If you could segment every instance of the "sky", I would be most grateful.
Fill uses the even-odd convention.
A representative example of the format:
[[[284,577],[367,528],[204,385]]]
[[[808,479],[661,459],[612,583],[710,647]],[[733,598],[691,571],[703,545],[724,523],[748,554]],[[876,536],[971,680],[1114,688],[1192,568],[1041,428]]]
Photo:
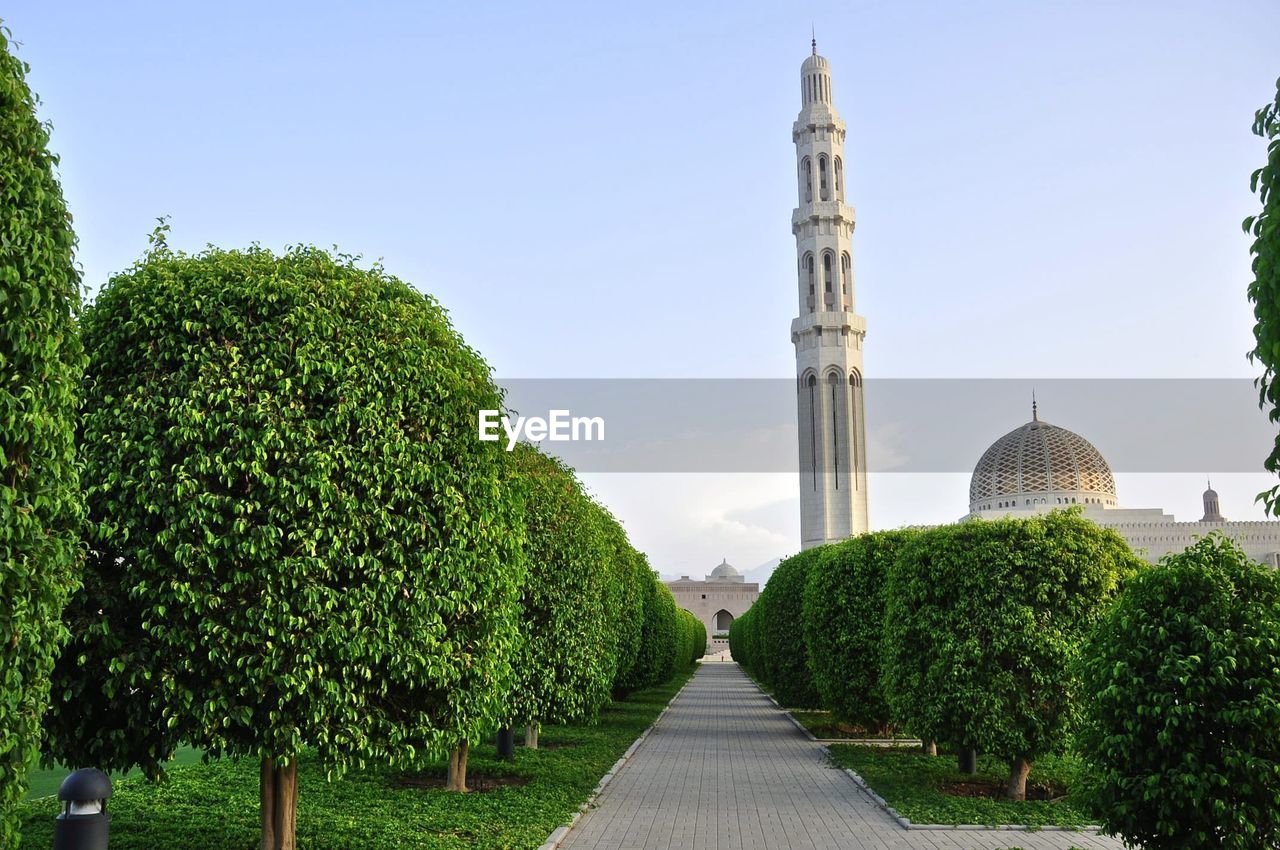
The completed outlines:
[[[1264,159],[1264,143],[1249,133],[1253,112],[1275,95],[1278,2],[990,2],[410,3],[81,3],[10,0],[3,13],[42,102],[80,242],[78,258],[91,293],[140,257],[157,216],[170,216],[173,247],[316,244],[363,256],[439,299],[500,378],[785,378],[795,373],[788,326],[795,310],[794,151],[790,137],[811,30],[832,67],[835,103],[847,125],[847,196],[859,213],[855,247],[857,311],[867,319],[867,378],[1253,378],[1248,241],[1239,222],[1258,207],[1247,180]],[[665,575],[704,574],[723,557],[747,570],[799,547],[795,475],[588,473],[583,477]],[[1252,497],[1272,482],[1264,473],[1117,474],[1121,503],[1198,519],[1204,476],[1212,475],[1228,518],[1261,519]],[[873,527],[954,520],[967,510],[967,474],[876,474],[868,483]],[[992,440],[1028,418],[1022,409],[990,411]],[[1046,418],[1070,428],[1071,416],[1042,398]]]

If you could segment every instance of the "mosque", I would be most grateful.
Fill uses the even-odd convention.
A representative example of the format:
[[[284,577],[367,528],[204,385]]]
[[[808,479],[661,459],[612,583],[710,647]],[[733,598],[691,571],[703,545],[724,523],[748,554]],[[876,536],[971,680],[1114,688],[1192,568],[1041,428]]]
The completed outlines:
[[[707,654],[728,650],[727,634],[732,621],[747,611],[760,595],[759,583],[745,582],[745,577],[725,559],[700,581],[686,575],[666,583],[675,597],[677,605],[697,616],[706,628],[708,639]]]
[[[796,286],[798,315],[791,323],[791,338],[795,349],[802,549],[837,541],[868,530],[863,383],[863,350],[867,321],[854,312],[853,238],[856,222],[854,209],[845,200],[845,124],[835,110],[830,62],[817,53],[816,39],[801,68],[801,110],[791,128],[796,157],[798,205],[791,213],[791,228],[797,248]],[[1280,560],[1280,521],[1230,522],[1221,515],[1217,493],[1210,488],[1204,492],[1204,515],[1198,522],[1180,522],[1159,508],[1121,507],[1111,469],[1099,451],[1081,435],[1040,420],[1033,401],[1032,420],[1000,438],[983,454],[972,475],[968,518],[1029,515],[1072,505],[1081,506],[1084,516],[1121,534],[1135,550],[1151,561],[1182,550],[1210,531],[1222,532],[1258,560],[1275,566]]]
[[[1199,521],[1180,522],[1159,508],[1129,508],[1120,506],[1113,475],[1105,458],[1087,439],[1069,430],[1041,420],[1034,400],[1031,420],[996,440],[982,455],[971,477],[967,518],[1029,516],[1066,506],[1081,505],[1084,517],[1118,532],[1138,554],[1153,562],[1167,554],[1180,552],[1213,530],[1230,538],[1256,561],[1280,567],[1280,521],[1228,521],[1220,512],[1218,495],[1210,485],[1203,495],[1204,514]]]

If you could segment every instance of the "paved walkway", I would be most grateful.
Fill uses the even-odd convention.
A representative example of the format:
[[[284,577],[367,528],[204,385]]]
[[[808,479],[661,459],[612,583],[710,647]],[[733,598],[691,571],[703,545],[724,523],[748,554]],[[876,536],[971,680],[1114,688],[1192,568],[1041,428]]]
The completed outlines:
[[[1066,850],[1071,847],[1119,850],[1120,842],[1087,833],[978,830],[905,830],[873,803],[844,772],[830,767],[821,746],[806,739],[733,663],[706,663],[560,846],[577,850],[906,850],[988,850],[992,848],[1023,848],[1027,850]]]

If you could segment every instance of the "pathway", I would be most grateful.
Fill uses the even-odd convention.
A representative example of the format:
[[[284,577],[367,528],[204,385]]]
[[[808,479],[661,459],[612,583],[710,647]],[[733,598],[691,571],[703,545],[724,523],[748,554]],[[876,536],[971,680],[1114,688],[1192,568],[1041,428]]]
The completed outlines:
[[[867,797],[844,772],[830,767],[821,745],[806,739],[733,663],[706,663],[560,846],[574,850],[865,850],[991,850],[995,848],[1119,850],[1120,842],[1088,833],[979,830],[905,830]]]

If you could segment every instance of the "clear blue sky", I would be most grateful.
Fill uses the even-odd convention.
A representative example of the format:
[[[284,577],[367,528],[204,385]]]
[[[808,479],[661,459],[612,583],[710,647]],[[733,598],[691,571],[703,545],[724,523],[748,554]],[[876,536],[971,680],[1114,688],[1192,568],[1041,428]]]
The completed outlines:
[[[857,308],[869,321],[866,368],[869,377],[1249,377],[1248,245],[1239,221],[1256,207],[1247,179],[1264,155],[1248,124],[1280,77],[1280,3],[1262,2],[469,3],[58,3],[11,0],[4,12],[53,130],[91,288],[138,257],[157,215],[171,214],[174,246],[315,243],[383,260],[389,270],[442,299],[462,331],[503,377],[790,376],[794,365],[787,327],[795,307],[791,123],[799,106],[798,68],[808,51],[810,22],[833,68],[835,103],[848,124],[848,195],[857,208]],[[793,483],[685,482],[677,489],[693,502],[651,507],[663,478],[595,482],[665,573],[701,572],[725,556],[747,567],[795,547]],[[875,525],[953,519],[965,510],[963,475],[947,485],[888,480],[871,493]],[[1123,503],[1164,506],[1186,518],[1198,509],[1199,483],[1121,483]],[[1265,477],[1219,486],[1228,515],[1258,516],[1250,501]],[[1021,410],[993,426],[993,439],[1024,419]]]

